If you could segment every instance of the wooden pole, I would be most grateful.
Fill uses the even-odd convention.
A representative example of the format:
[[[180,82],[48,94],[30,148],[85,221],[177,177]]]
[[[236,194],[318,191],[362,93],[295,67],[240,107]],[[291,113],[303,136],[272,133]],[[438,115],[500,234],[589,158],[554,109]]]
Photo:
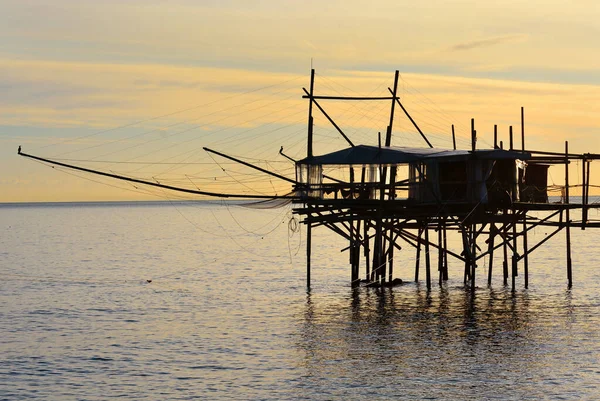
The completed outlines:
[[[455,133],[454,124],[452,124],[452,135],[453,145],[453,149],[456,150],[456,144]]]
[[[492,281],[493,261],[494,242],[495,234],[495,228],[496,228],[494,223],[493,222],[490,226],[490,230],[488,242],[489,263],[488,274],[488,286],[491,286]]]
[[[521,138],[522,150],[524,153],[525,149],[525,140],[524,121],[524,107],[521,107]]]
[[[421,239],[423,231],[421,227],[418,230],[418,239],[416,245],[416,251],[415,272],[415,282],[419,282],[420,259],[421,249]]]
[[[474,126],[474,118],[472,118],[471,121],[471,144],[472,152],[474,152],[476,148],[476,132]]]
[[[309,92],[310,99],[309,100],[308,132],[307,153],[307,157],[313,157],[313,120],[312,111],[313,99],[312,99],[314,88],[314,82],[315,70],[311,69],[310,91]]]
[[[358,257],[359,253],[356,252],[356,246],[357,248],[360,226],[360,219],[357,223],[356,230],[354,228],[354,221],[352,218],[349,225],[350,242],[349,255],[350,253],[351,274],[351,287],[355,288],[359,285],[358,266]]]
[[[494,148],[496,149],[498,148],[498,144],[497,139],[498,139],[497,134],[497,125],[494,125]]]
[[[447,235],[446,218],[444,218],[443,235],[443,247],[444,251],[443,256],[444,256],[443,269],[443,277],[444,281],[448,281],[448,262],[447,241]]]
[[[430,257],[429,236],[429,232],[428,225],[426,222],[424,237],[425,235],[425,240],[426,266],[426,281],[427,289],[430,290],[431,288],[431,280],[430,261]]]
[[[391,103],[391,107],[389,124],[387,128],[385,146],[387,147],[391,146],[391,138],[393,126],[395,108],[397,92],[398,80],[399,76],[399,72],[397,69],[395,72],[394,85],[392,93],[393,98]]]
[[[396,101],[403,111],[407,117],[420,134],[422,138],[423,138],[430,148],[433,148],[433,146],[428,139],[414,120],[405,108],[400,101],[400,99],[396,97]],[[393,91],[389,88],[387,89],[391,92]]]
[[[467,281],[469,277],[469,252],[470,247],[469,238],[469,228],[466,229],[466,233],[464,227],[462,231],[463,247],[464,263],[463,282],[466,286]]]
[[[471,285],[470,285],[472,294],[475,290],[476,276],[476,254],[477,250],[476,239],[477,238],[476,234],[477,230],[476,228],[476,224],[473,224],[471,232],[472,244],[470,263],[470,277]]]
[[[393,279],[394,252],[395,244],[394,233],[391,227],[389,230],[389,235],[390,239],[389,243],[388,260],[388,268],[389,266],[388,275],[389,279],[387,280],[391,283]],[[395,198],[395,184],[397,171],[397,167],[395,166],[390,168],[390,192],[388,196],[389,200],[393,201]]]
[[[311,250],[312,236],[312,232],[311,234],[312,228],[311,223],[307,223],[307,243],[306,248],[307,262],[306,269],[307,291],[311,292],[310,291],[311,283]]]
[[[589,200],[590,176],[590,171],[591,163],[588,159],[587,163],[586,176],[585,197],[585,206],[583,210],[583,224],[584,228],[587,223],[588,219],[588,215],[589,209],[588,210]]]
[[[503,283],[505,287],[508,283],[508,254],[507,237],[508,231],[506,223],[504,223],[503,230],[503,254],[504,258],[503,263]],[[504,210],[504,215],[506,215],[508,210]]]
[[[523,221],[523,250],[524,254],[523,258],[524,278],[524,283],[526,290],[528,287],[529,278],[528,265],[528,241],[527,218],[527,214],[528,213],[524,212]]]
[[[582,184],[581,188],[582,188],[581,194],[582,212],[582,230],[585,230],[586,226],[587,217],[586,214],[586,186],[587,188],[586,181],[586,159],[585,155],[583,155],[582,162]]]
[[[514,149],[513,144],[514,146],[513,137],[513,128],[511,125],[509,128],[509,149],[512,150]]]
[[[528,256],[527,221],[526,223],[527,215],[525,211],[523,218],[523,248],[524,256],[523,261],[524,265],[524,283],[526,290],[528,287],[528,283],[529,279],[528,274]],[[525,140],[524,117],[524,107],[521,107],[521,135],[522,151],[525,152]]]
[[[567,207],[565,211],[566,215],[566,235],[567,269],[568,289],[572,288],[572,273],[571,250],[570,225],[570,209]],[[569,162],[568,145],[568,141],[565,141],[565,203],[569,206]]]
[[[518,274],[517,267],[518,260],[517,249],[517,222],[518,218],[515,210],[513,207],[512,214],[513,219],[512,230],[512,242],[513,246],[512,253],[512,283],[511,281],[513,291],[515,290],[516,278]]]
[[[365,267],[365,280],[370,281],[371,281],[370,274],[370,241],[368,233],[369,223],[368,225],[368,220],[365,220],[364,227],[364,245]]]
[[[439,285],[442,286],[443,280],[443,257],[445,248],[443,242],[442,223],[440,218],[440,220],[438,224],[438,263]]]

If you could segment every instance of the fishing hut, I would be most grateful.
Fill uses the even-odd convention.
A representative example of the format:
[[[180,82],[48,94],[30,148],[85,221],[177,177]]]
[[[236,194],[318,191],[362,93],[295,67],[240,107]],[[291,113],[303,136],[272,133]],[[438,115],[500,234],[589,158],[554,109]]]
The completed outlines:
[[[489,258],[487,281],[491,286],[495,251],[503,255],[502,274],[504,285],[508,285],[509,277],[514,290],[516,277],[522,273],[526,289],[529,284],[529,255],[561,231],[565,231],[567,280],[569,288],[573,284],[570,228],[600,227],[599,223],[588,221],[588,210],[600,205],[589,204],[590,172],[591,161],[599,159],[599,154],[571,154],[566,141],[564,154],[525,149],[524,113],[521,107],[521,149],[515,149],[512,126],[507,150],[499,140],[494,126],[494,145],[492,149],[477,149],[477,134],[473,118],[471,122],[471,149],[457,150],[452,125],[453,149],[440,149],[433,146],[397,96],[398,70],[388,97],[357,97],[325,96],[314,94],[314,70],[309,90],[305,90],[305,97],[309,101],[307,157],[296,161],[296,213],[301,216],[307,227],[307,284],[310,288],[312,229],[323,226],[346,239],[351,270],[351,286],[356,287],[362,284],[382,286],[394,284],[394,254],[414,250],[414,279],[419,282],[423,267],[427,289],[432,286],[432,262],[437,268],[437,278],[440,285],[448,278],[448,258],[456,258],[464,267],[464,282],[475,288],[478,264],[485,258]],[[390,101],[390,119],[383,139],[379,132],[379,146],[356,145],[326,112],[322,104],[331,101]],[[313,154],[313,111],[316,107],[348,143],[348,148],[321,155]],[[424,147],[418,148],[392,145],[395,106],[400,108],[422,137]],[[560,203],[549,203],[548,168],[557,164],[562,165],[566,173]],[[574,161],[581,161],[583,167],[580,202],[573,202],[570,196],[569,166]],[[528,243],[528,232],[539,226],[552,227],[552,232],[536,243]],[[449,231],[457,232],[462,240],[459,249],[449,249],[447,237]],[[581,210],[582,220],[573,221],[570,214],[574,209]],[[430,251],[437,248],[437,261],[431,261]],[[329,171],[341,173],[335,177]]]
[[[479,264],[488,258],[487,283],[492,284],[494,254],[500,253],[502,278],[505,286],[510,279],[513,290],[517,276],[523,275],[525,288],[529,285],[529,256],[561,231],[565,233],[567,282],[572,287],[571,229],[599,228],[600,221],[589,221],[588,211],[600,205],[589,201],[591,161],[600,159],[600,154],[571,154],[566,141],[564,152],[550,152],[525,148],[524,111],[521,107],[521,147],[517,150],[511,126],[508,147],[498,141],[497,126],[494,126],[494,143],[491,149],[478,149],[475,122],[471,119],[470,149],[457,149],[453,125],[452,129],[453,149],[435,148],[403,104],[397,93],[399,73],[396,71],[393,85],[384,96],[352,97],[319,95],[315,93],[315,73],[312,69],[309,89],[303,89],[308,103],[307,155],[295,161],[280,149],[279,153],[295,164],[295,179],[205,147],[208,152],[289,183],[291,187],[287,195],[272,195],[211,192],[197,187],[187,188],[75,165],[18,151],[20,155],[51,165],[144,185],[206,197],[256,199],[267,201],[277,198],[294,204],[294,212],[306,226],[307,285],[310,289],[312,260],[312,230],[323,226],[344,239],[351,269],[351,285],[386,286],[398,282],[394,277],[395,257],[399,252],[414,252],[414,281],[425,278],[428,290],[434,280],[433,267],[437,266],[437,278],[440,285],[449,277],[448,260],[453,257],[463,267],[464,282],[474,291]],[[390,102],[389,122],[383,135],[378,132],[378,146],[356,145],[327,112],[324,106],[329,101],[367,101]],[[323,115],[346,142],[346,148],[324,154],[316,154],[313,150],[314,111]],[[392,144],[395,108],[399,107],[423,140],[423,147],[404,147]],[[577,185],[581,194],[575,202],[570,193],[569,170],[573,161],[581,162],[582,183]],[[554,164],[564,169],[565,183],[557,188],[548,185],[548,170]],[[545,227],[550,232],[538,242],[529,241],[528,232],[537,227]],[[460,246],[452,248],[448,240],[448,233],[458,234]],[[560,190],[560,201],[553,201],[549,196],[549,189]],[[571,219],[573,210],[581,214],[581,219]],[[437,250],[437,260],[431,260],[431,249]]]

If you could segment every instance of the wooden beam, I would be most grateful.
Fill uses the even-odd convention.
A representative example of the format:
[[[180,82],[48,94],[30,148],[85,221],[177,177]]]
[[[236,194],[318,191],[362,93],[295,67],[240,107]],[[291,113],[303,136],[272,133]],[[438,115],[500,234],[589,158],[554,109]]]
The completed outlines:
[[[314,98],[314,97],[311,96],[311,103],[314,103],[317,107],[322,113],[330,122],[342,136],[350,145],[352,147],[356,146],[353,143],[345,134],[341,129],[325,111]],[[307,95],[310,95],[308,91],[304,88],[303,89]]]
[[[257,166],[251,164],[241,160],[214,150],[210,149],[206,147],[203,147],[204,150],[208,152],[213,153],[220,156],[233,161],[262,172],[275,177],[289,182],[293,184],[299,184],[294,180],[289,178],[267,170]]]

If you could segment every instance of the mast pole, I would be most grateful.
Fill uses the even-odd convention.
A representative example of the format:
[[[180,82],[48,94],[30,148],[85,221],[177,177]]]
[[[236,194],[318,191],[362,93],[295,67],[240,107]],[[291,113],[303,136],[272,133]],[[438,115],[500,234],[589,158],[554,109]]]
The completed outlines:
[[[315,70],[311,69],[310,89],[309,94],[309,100],[308,123],[308,128],[307,157],[313,157],[313,121],[312,112],[313,100],[314,82]]]
[[[387,147],[391,146],[391,139],[393,124],[395,108],[395,102],[397,94],[397,89],[399,76],[399,72],[397,69],[395,72],[394,85],[392,93],[393,98],[391,104],[390,120],[387,129],[385,145]]]

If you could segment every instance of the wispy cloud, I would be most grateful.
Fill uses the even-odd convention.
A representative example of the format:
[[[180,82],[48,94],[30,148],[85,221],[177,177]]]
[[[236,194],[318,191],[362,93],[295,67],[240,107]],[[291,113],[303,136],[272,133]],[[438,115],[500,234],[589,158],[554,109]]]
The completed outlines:
[[[450,48],[451,51],[462,51],[493,46],[504,43],[511,42],[516,42],[525,40],[527,37],[527,35],[521,34],[512,34],[508,35],[505,35],[486,38],[460,43],[455,45]]]

